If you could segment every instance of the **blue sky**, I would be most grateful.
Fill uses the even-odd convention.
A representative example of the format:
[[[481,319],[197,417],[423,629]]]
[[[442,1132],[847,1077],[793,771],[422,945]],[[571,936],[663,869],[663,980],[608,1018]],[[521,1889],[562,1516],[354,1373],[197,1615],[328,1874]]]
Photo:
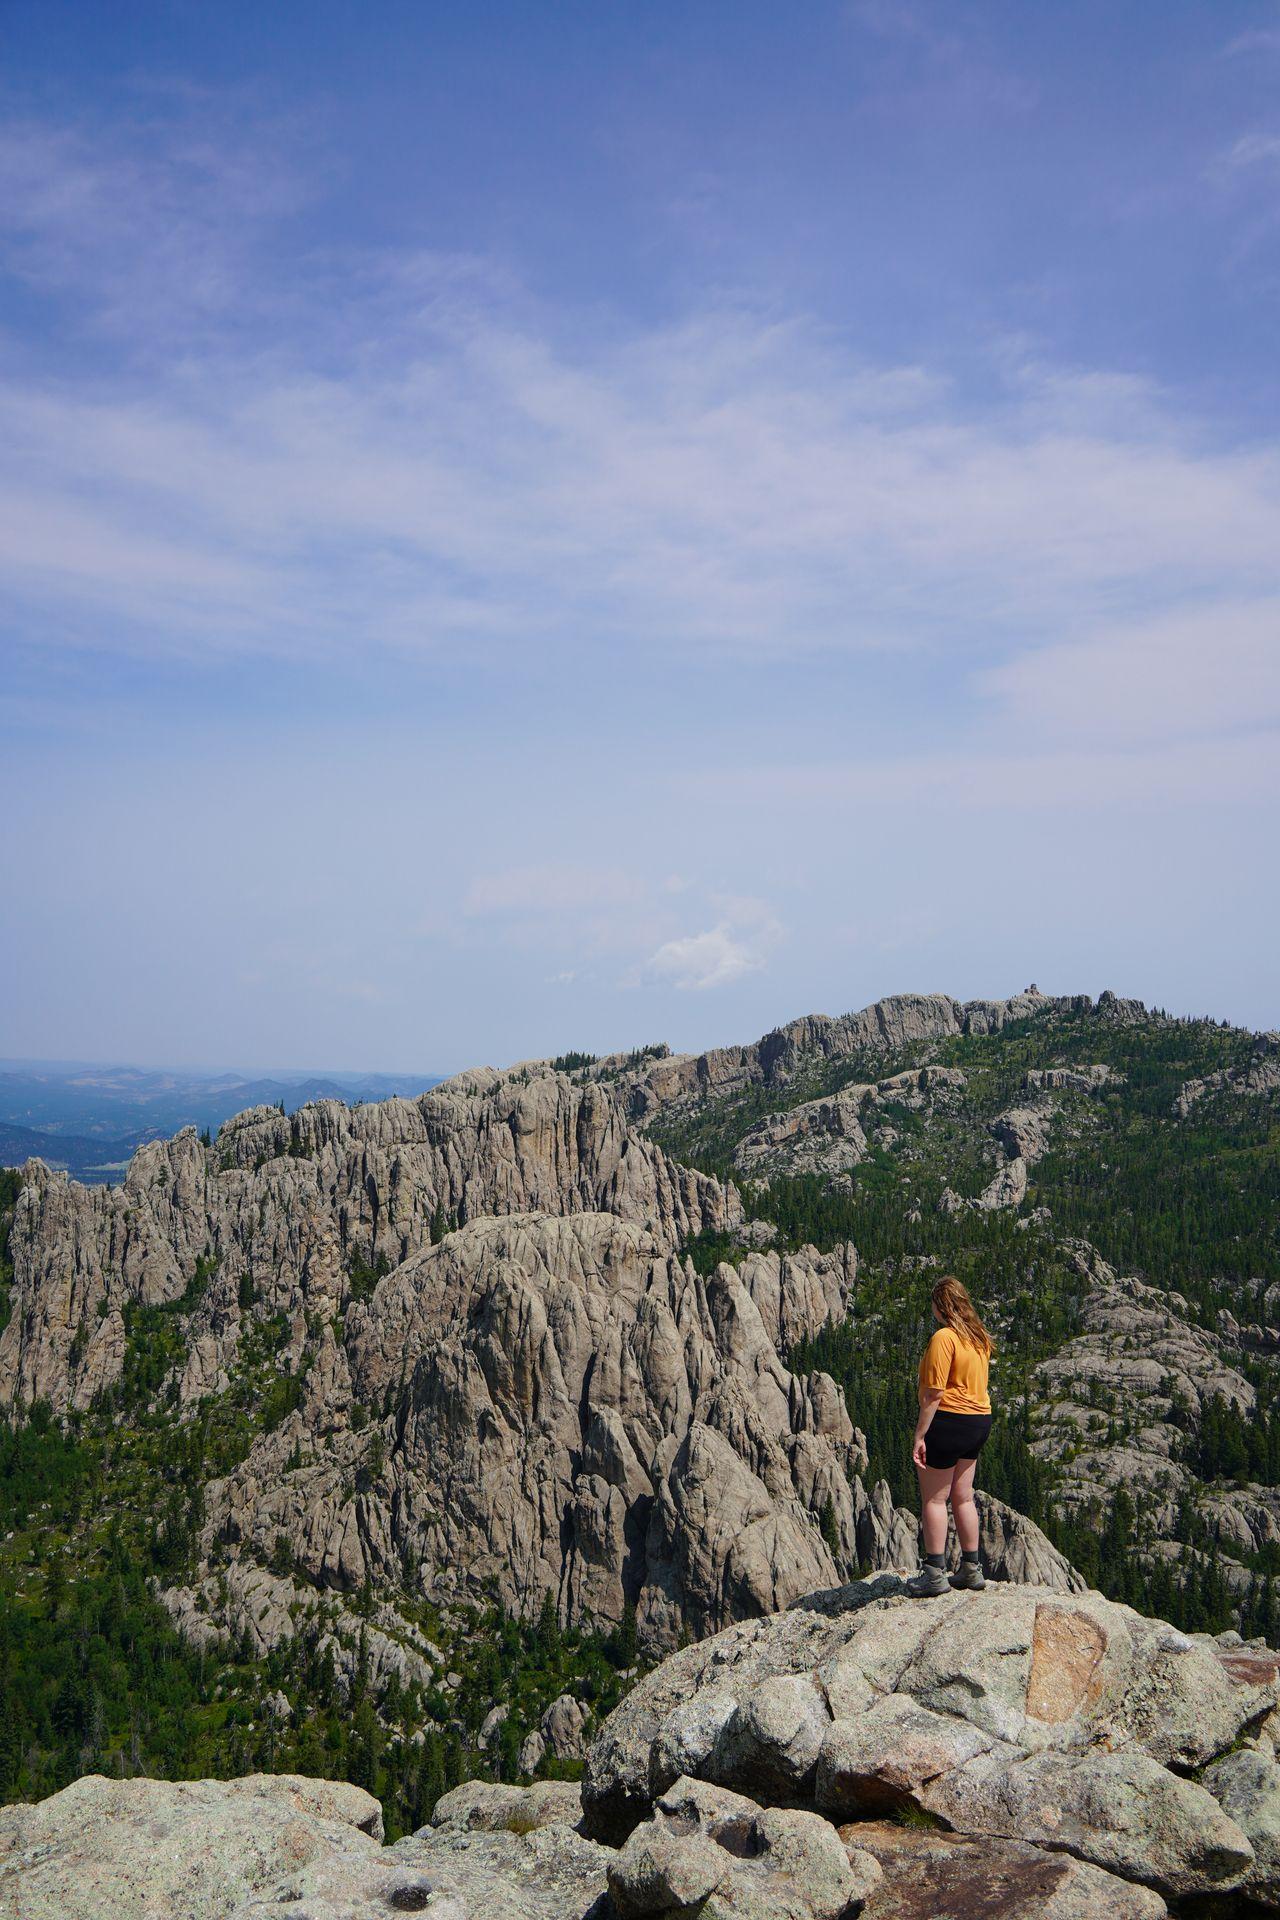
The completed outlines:
[[[1280,1026],[1275,840],[1280,789],[1280,5],[650,4],[85,4],[7,0],[0,10],[0,803],[3,807],[0,1054],[266,1065],[451,1068],[580,1046],[709,1045],[900,989],[1122,991],[1174,1009]]]

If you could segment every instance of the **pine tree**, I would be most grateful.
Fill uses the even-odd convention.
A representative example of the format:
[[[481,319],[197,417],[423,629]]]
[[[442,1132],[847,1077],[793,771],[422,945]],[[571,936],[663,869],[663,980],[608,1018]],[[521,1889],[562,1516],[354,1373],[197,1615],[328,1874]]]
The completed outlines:
[[[562,1646],[562,1639],[556,1603],[550,1590],[544,1595],[534,1635],[535,1651],[540,1664],[549,1665],[559,1658]]]

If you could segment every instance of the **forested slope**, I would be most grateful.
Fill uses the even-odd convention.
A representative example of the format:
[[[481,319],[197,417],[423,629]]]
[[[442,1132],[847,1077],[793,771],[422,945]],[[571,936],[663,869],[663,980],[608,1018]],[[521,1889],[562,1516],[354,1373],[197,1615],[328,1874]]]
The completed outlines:
[[[958,1032],[834,1058],[802,1054],[783,1081],[657,1109],[649,1131],[683,1161],[738,1180],[752,1241],[765,1223],[774,1245],[854,1243],[862,1258],[848,1318],[791,1352],[793,1366],[822,1366],[841,1380],[871,1459],[902,1503],[914,1500],[913,1473],[901,1437],[914,1412],[913,1358],[929,1334],[928,1289],[936,1271],[956,1271],[984,1305],[1000,1340],[994,1382],[1000,1415],[982,1470],[990,1488],[1038,1522],[1097,1586],[1184,1624],[1273,1632],[1280,1556],[1280,1051],[1275,1035],[1255,1035],[1209,1020],[1181,1020],[1105,996],[1100,1003],[1047,1001],[992,1032]],[[801,1171],[822,1131],[786,1134],[787,1117],[852,1097],[865,1124],[853,1142],[846,1120],[826,1129],[823,1172]],[[701,1260],[736,1257],[724,1236],[694,1250]],[[781,1140],[765,1157],[751,1149],[763,1136]]]

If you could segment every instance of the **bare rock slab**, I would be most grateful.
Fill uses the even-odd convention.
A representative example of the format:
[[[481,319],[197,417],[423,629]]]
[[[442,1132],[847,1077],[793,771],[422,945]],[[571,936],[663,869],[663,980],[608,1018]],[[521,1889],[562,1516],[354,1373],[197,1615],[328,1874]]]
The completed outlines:
[[[382,1817],[379,1802],[355,1786],[283,1775],[176,1783],[139,1779],[118,1782],[91,1774],[36,1805],[0,1809],[0,1914],[40,1920],[219,1920],[259,1894],[274,1898],[283,1879],[300,1872],[354,1876],[369,1870],[381,1855]]]
[[[1258,1865],[1247,1824],[1233,1815],[1228,1794],[1245,1795],[1224,1770],[1218,1799],[1192,1775],[1223,1756],[1276,1708],[1275,1667],[1260,1660],[1230,1666],[1230,1652],[1091,1593],[1057,1593],[1005,1584],[920,1602],[905,1597],[901,1582],[887,1576],[797,1603],[785,1613],[741,1624],[671,1657],[643,1681],[612,1715],[589,1752],[583,1785],[584,1829],[618,1845],[682,1774],[710,1785],[845,1821],[913,1809],[964,1836],[1029,1845],[1148,1891],[1129,1901],[1134,1913],[1158,1912],[1152,1899],[1193,1899],[1249,1887],[1253,1897],[1269,1897],[1269,1867]],[[1254,1784],[1249,1815],[1263,1843],[1268,1792],[1280,1786],[1279,1769]],[[1072,1887],[1097,1885],[1084,1873],[1069,1880]]]
[[[562,1825],[551,1825],[526,1834],[449,1826],[425,1829],[362,1863],[332,1863],[303,1870],[273,1891],[236,1907],[226,1920],[392,1920],[399,1914],[425,1913],[433,1920],[604,1920],[607,1852]],[[222,1910],[208,1913],[204,1920],[225,1920]]]
[[[456,1787],[438,1799],[431,1817],[431,1826],[458,1828],[467,1831],[506,1831],[523,1834],[551,1825],[578,1826],[582,1813],[580,1788],[574,1782],[538,1781],[524,1787],[473,1780]]]
[[[877,1861],[883,1877],[863,1908],[863,1920],[936,1920],[945,1913],[949,1920],[1063,1920],[1159,1920],[1169,1912],[1163,1899],[1151,1889],[1134,1886],[1097,1867],[1015,1841],[974,1840],[943,1832],[929,1832],[885,1822],[862,1822],[842,1829],[842,1837]]]
[[[1061,1850],[1172,1897],[1237,1888],[1254,1863],[1254,1852],[1244,1832],[1199,1784],[1173,1773],[1139,1751],[1067,1753],[1049,1750],[1027,1757],[991,1753],[928,1784],[919,1797],[921,1804],[960,1832],[1022,1839],[1052,1850]]]
[[[1224,1813],[1244,1831],[1254,1851],[1255,1862],[1242,1883],[1242,1889],[1262,1904],[1280,1908],[1280,1768],[1271,1752],[1244,1748],[1218,1759],[1204,1774],[1204,1784],[1219,1803]]]

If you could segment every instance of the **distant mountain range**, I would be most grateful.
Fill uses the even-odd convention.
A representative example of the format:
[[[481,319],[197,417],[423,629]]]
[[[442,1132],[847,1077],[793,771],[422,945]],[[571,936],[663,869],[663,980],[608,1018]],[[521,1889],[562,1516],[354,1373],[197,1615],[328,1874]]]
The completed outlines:
[[[251,1077],[231,1071],[219,1073],[64,1062],[0,1061],[0,1164],[15,1166],[34,1156],[92,1183],[115,1178],[138,1145],[190,1125],[215,1131],[231,1116],[254,1106],[283,1104],[290,1114],[311,1101],[333,1097],[347,1102],[380,1101],[397,1095],[414,1096],[439,1083],[441,1075],[316,1072]]]

